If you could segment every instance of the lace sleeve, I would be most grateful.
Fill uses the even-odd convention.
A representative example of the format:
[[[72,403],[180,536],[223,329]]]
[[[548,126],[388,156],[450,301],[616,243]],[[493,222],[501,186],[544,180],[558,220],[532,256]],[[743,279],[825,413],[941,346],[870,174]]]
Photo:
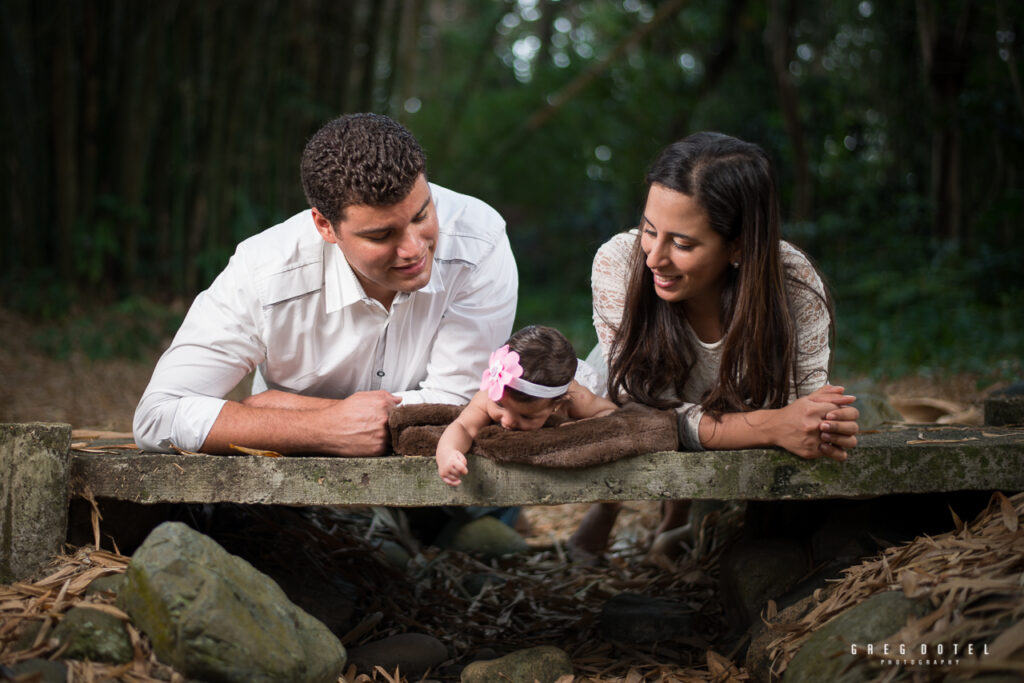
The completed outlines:
[[[782,258],[787,278],[787,289],[793,318],[797,327],[797,354],[794,367],[796,384],[791,393],[791,398],[806,396],[824,385],[828,379],[828,368],[830,356],[829,333],[831,318],[825,300],[824,284],[813,266],[804,254],[788,243],[782,242],[781,246]]]
[[[592,271],[592,282],[593,320],[603,358],[607,361],[611,346],[623,314],[631,254],[635,243],[635,230],[616,235],[598,249],[593,262]]]

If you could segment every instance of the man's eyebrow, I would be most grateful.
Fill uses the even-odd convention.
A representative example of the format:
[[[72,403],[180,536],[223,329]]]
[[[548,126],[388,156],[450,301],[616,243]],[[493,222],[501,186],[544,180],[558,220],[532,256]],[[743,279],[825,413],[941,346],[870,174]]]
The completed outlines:
[[[694,242],[699,242],[699,240],[685,233],[677,232],[668,232],[671,236],[680,238],[690,240]],[[646,215],[642,215],[642,220],[657,230],[657,226],[656,226],[648,219]]]
[[[364,229],[359,231],[355,231],[353,234],[357,236],[364,236],[387,231],[393,229],[393,226],[387,225],[382,226],[377,226]],[[433,198],[429,196],[415,215],[418,216],[423,213]]]

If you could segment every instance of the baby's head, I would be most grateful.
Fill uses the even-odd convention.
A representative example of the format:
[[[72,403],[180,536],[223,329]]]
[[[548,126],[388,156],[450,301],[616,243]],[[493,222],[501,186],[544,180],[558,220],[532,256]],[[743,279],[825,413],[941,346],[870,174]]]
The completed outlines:
[[[505,345],[492,354],[489,367],[483,374],[481,389],[488,392],[492,416],[506,428],[527,431],[540,429],[564,398],[577,369],[577,358],[571,343],[557,330],[544,326],[528,326],[514,333]]]

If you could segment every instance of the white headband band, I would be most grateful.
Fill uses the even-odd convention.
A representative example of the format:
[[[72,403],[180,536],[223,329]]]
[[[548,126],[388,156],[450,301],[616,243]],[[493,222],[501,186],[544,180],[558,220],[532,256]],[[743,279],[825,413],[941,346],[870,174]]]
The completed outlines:
[[[511,379],[506,386],[536,398],[556,398],[565,394],[570,387],[571,383],[559,386],[547,386],[534,383],[519,377]]]

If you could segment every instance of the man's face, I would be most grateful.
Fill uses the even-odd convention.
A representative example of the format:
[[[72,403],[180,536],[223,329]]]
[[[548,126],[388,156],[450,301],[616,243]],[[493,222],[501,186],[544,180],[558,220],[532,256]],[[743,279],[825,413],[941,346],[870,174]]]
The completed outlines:
[[[425,176],[421,174],[416,180],[409,194],[397,204],[383,207],[357,205],[346,207],[344,219],[333,225],[314,208],[313,213],[318,231],[327,242],[337,244],[368,295],[389,308],[397,292],[412,292],[425,286],[430,280],[439,229],[436,212]]]

